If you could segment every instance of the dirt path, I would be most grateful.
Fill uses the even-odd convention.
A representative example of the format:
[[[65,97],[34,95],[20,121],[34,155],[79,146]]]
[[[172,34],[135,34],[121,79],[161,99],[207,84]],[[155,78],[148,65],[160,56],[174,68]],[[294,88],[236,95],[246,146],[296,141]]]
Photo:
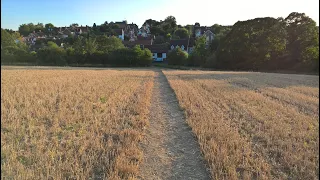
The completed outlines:
[[[210,179],[209,173],[206,168],[200,152],[198,143],[193,135],[190,127],[186,123],[183,113],[180,109],[174,93],[170,87],[166,78],[162,72],[157,69],[156,71],[151,108],[150,111],[150,124],[145,141],[142,145],[144,152],[144,162],[141,167],[141,179],[181,179],[185,180],[192,179],[202,180],[206,179]]]

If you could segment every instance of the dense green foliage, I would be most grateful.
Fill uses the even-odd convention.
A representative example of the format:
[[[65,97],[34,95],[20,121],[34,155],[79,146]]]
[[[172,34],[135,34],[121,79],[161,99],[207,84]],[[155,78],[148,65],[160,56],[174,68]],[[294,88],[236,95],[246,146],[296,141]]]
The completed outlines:
[[[292,13],[285,19],[280,18],[276,19],[267,17],[238,22],[234,25],[232,29],[222,41],[217,48],[215,64],[213,65],[217,68],[240,70],[284,70],[307,71],[318,70],[319,55],[318,51],[319,47],[319,39],[316,25],[314,21],[303,13]]]
[[[147,24],[151,25],[150,26],[151,35],[152,34],[158,36],[167,36],[168,34],[172,35],[178,27],[175,17],[171,16],[168,16],[164,21],[160,21],[160,22],[155,20],[149,19],[145,21],[144,25]]]
[[[188,53],[187,53],[180,48],[175,48],[175,49],[169,52],[167,58],[169,66],[170,65],[183,65],[187,63],[188,55]]]
[[[1,63],[33,63],[36,61],[35,56],[28,52],[28,48],[25,43],[22,42],[19,33],[13,33],[12,31],[11,35],[7,30],[1,29]],[[16,42],[15,40],[20,40]]]
[[[139,45],[133,48],[134,49],[125,48],[120,39],[113,37],[100,36],[94,37],[87,36],[86,38],[81,36],[68,38],[63,41],[65,43],[63,47],[58,45],[54,41],[42,42],[46,44],[36,52],[29,52],[27,46],[23,43],[15,43],[14,33],[13,36],[5,30],[1,29],[1,43],[2,47],[1,52],[1,62],[6,64],[23,63],[30,63],[40,65],[54,65],[60,66],[71,65],[73,66],[82,65],[128,66],[149,66],[152,62],[152,53],[147,49],[142,50]]]
[[[217,57],[219,61],[217,65],[222,68],[240,69],[244,70],[245,69],[257,70],[273,66],[276,60],[284,53],[286,46],[286,33],[285,26],[284,22],[280,19],[268,18],[257,18],[255,19],[236,23],[231,31],[227,36],[222,43],[218,48]]]
[[[177,28],[179,29],[175,30],[174,34],[180,38],[180,39],[184,39],[189,37],[189,31],[185,28]]]
[[[291,13],[286,19],[280,18],[277,19],[268,17],[264,18],[257,18],[245,21],[239,21],[231,27],[214,24],[211,28],[215,34],[215,38],[211,43],[209,47],[205,47],[204,39],[199,38],[196,42],[194,50],[189,56],[187,65],[194,66],[209,67],[211,68],[231,70],[288,70],[309,72],[312,71],[319,71],[319,32],[315,22],[303,13]]]
[[[191,54],[189,55],[180,49],[176,49],[168,54],[168,63],[172,65],[182,65],[208,67],[217,69],[236,70],[289,70],[309,72],[312,71],[319,71],[319,29],[314,21],[303,13],[292,12],[287,18],[273,18],[269,17],[261,18],[257,18],[245,21],[239,21],[232,26],[225,26],[214,24],[210,29],[214,34],[214,38],[208,47],[205,37],[197,38]],[[19,25],[19,33],[8,29],[1,29],[1,63],[15,63],[19,62],[55,65],[79,65],[92,64],[126,66],[141,66],[150,65],[152,61],[152,55],[150,51],[146,49],[141,49],[137,46],[131,49],[125,48],[122,42],[119,38],[110,36],[115,35],[115,31],[120,25],[107,21],[98,26],[94,23],[89,33],[73,36],[63,39],[54,40],[48,39],[38,39],[35,45],[28,47],[22,40],[22,35],[25,36],[34,31],[47,33],[55,26],[50,23],[44,25],[41,23],[35,24],[31,23]],[[200,26],[200,24],[182,26],[177,24],[175,17],[169,15],[164,21],[158,21],[150,19],[145,21],[144,25],[149,23],[151,34],[155,36],[154,44],[163,44],[167,43],[172,39],[184,39],[189,37],[192,33],[194,26]],[[77,22],[72,24],[72,26],[78,26]],[[29,52],[33,50],[38,52]]]

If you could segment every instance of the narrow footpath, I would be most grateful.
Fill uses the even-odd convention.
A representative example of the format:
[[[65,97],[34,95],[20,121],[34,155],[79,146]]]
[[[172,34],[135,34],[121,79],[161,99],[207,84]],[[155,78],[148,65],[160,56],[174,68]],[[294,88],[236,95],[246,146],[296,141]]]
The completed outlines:
[[[160,69],[155,69],[155,79],[150,110],[150,126],[147,131],[145,139],[142,144],[142,148],[144,152],[144,161],[140,168],[141,179],[150,180],[156,180],[160,179],[171,180],[206,180],[211,179],[208,171],[205,166],[205,163],[201,155],[199,145],[190,128],[187,124],[183,113],[180,109],[177,99],[166,78]]]

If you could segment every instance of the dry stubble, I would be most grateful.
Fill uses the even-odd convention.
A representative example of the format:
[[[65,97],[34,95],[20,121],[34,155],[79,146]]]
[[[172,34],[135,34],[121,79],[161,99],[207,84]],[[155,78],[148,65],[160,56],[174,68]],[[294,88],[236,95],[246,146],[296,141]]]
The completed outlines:
[[[214,179],[319,179],[319,162],[319,100],[318,96],[319,90],[319,80],[317,76],[290,75],[280,74],[219,72],[185,71],[164,71],[178,98],[181,107],[185,109],[188,122],[197,136],[204,155],[211,169],[211,173]]]
[[[1,70],[1,177],[19,179],[87,179],[91,178],[98,179],[127,179],[136,177],[138,173],[138,166],[142,159],[142,151],[138,148],[138,144],[148,123],[148,113],[154,73],[150,71],[138,70],[101,70],[97,71],[91,70]]]

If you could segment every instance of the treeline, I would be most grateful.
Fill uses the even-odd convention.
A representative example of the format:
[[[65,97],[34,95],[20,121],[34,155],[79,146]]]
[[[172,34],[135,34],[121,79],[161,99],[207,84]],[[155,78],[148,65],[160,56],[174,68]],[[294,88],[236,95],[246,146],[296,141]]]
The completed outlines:
[[[155,44],[159,44],[167,42],[171,39],[182,39],[189,38],[189,36],[193,37],[192,36],[194,25],[186,25],[184,26],[178,25],[174,16],[169,16],[163,20],[159,21],[150,19],[146,20],[143,25],[149,24],[150,26],[150,32],[157,37],[154,42]],[[214,34],[218,35],[218,37],[224,34],[225,34],[231,30],[231,26],[224,26],[216,24],[215,24],[210,27],[208,27]],[[200,26],[199,22],[194,24],[196,24]]]
[[[315,71],[319,72],[319,30],[314,21],[303,13],[292,12],[287,18],[260,18],[244,21],[239,21],[233,25],[232,30],[224,36],[215,39],[211,44],[209,48],[205,47],[203,38],[197,39],[195,49],[191,55],[180,65],[185,65],[206,67],[218,69],[235,70],[273,70],[283,70],[302,71],[306,72]],[[175,60],[169,59],[169,64]]]
[[[65,65],[76,66],[86,65],[93,66],[150,66],[152,62],[152,53],[147,49],[141,49],[139,45],[131,49],[124,47],[120,39],[113,37],[102,36],[92,37],[84,37],[80,36],[67,38],[64,42],[63,47],[59,46],[55,42],[51,41],[46,42],[37,52],[28,50],[28,46],[22,42],[15,42],[11,34],[1,28],[1,64],[12,64],[23,63],[39,65],[67,66]]]

